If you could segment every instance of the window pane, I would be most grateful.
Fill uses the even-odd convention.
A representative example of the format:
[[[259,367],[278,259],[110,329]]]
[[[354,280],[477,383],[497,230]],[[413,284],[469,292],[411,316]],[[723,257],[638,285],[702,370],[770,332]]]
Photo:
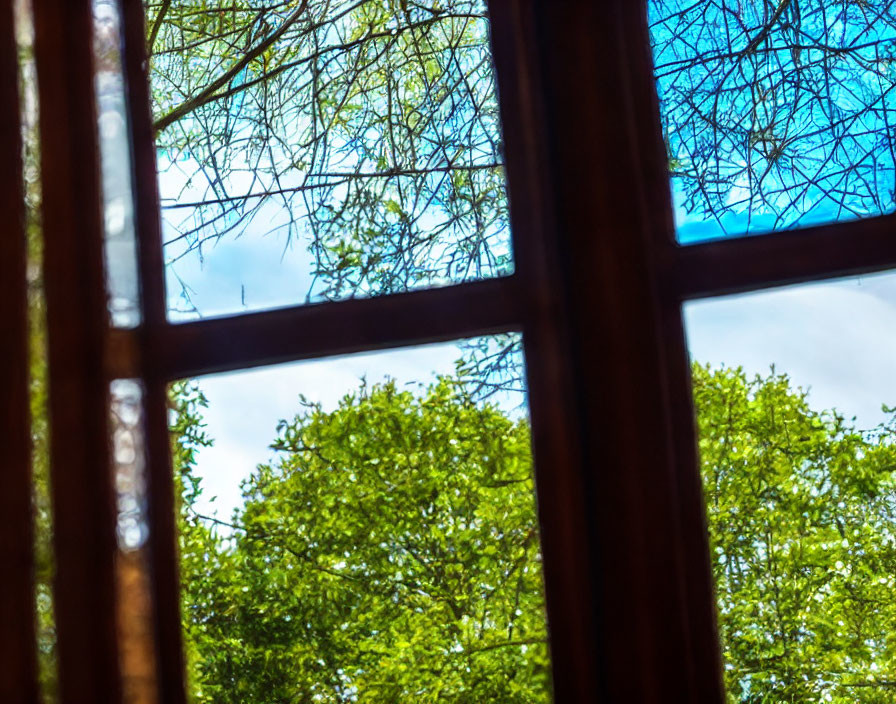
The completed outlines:
[[[671,175],[679,240],[684,243],[720,237],[773,231],[884,214],[894,211],[894,87],[896,83],[896,12],[890,3],[877,0],[857,2],[734,0],[695,2],[688,0],[649,0],[649,16],[657,80]]]
[[[141,319],[138,270],[128,122],[125,100],[125,89],[120,55],[121,35],[117,0],[93,0],[94,20],[94,47],[96,63],[96,90],[103,193],[104,247],[108,296],[108,308],[113,326],[128,328],[138,325]]]
[[[321,0],[258,3],[146,1],[152,92],[163,212],[169,312],[174,319],[389,293],[503,275],[512,271],[502,148],[484,2],[476,0],[454,0],[438,3]]]
[[[729,702],[825,702],[873,704],[892,700],[892,675],[896,659],[896,462],[896,416],[892,407],[896,394],[896,275],[890,274],[688,304],[686,314],[693,369],[701,462]]]
[[[479,401],[455,370],[458,347],[443,345],[275,367],[204,378],[172,388],[175,465],[182,499],[180,520],[185,634],[192,694],[197,701],[240,701],[549,702],[551,687],[528,421],[520,392],[501,392]]]

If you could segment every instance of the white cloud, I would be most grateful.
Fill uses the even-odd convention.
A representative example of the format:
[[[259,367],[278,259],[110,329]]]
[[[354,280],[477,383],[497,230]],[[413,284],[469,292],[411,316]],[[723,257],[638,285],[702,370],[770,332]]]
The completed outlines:
[[[874,276],[797,286],[752,294],[693,302],[684,307],[691,359],[716,365],[743,366],[748,373],[766,374],[773,363],[779,371],[788,373],[795,384],[810,389],[810,403],[817,408],[836,408],[848,416],[856,416],[858,427],[872,427],[882,420],[881,404],[896,405],[896,274]]]

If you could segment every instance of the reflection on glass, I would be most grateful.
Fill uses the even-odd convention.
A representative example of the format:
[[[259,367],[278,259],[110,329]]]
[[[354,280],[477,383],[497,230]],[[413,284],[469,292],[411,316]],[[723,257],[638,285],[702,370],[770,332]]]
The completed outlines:
[[[477,402],[470,395],[467,380],[453,374],[457,347],[446,345],[284,366],[205,378],[173,388],[175,465],[181,497],[181,545],[184,625],[192,693],[197,701],[241,701],[544,702],[551,698],[541,565],[533,486],[529,424],[516,393]]]
[[[891,3],[878,0],[848,2],[739,0],[707,3],[687,0],[649,0],[649,16],[659,96],[671,174],[679,241],[690,242],[730,235],[757,233],[883,214],[894,211],[894,88],[896,84],[896,12]]]
[[[146,1],[152,85],[171,317],[228,313],[308,302],[375,295],[502,275],[512,270],[501,140],[484,1],[462,0],[434,3],[328,0],[247,3],[218,0],[202,4]]]
[[[121,40],[117,2],[113,0],[93,0],[94,24],[95,81],[98,111],[102,178],[106,273],[108,294],[108,309],[114,326],[121,327],[135,327],[140,321],[140,307],[136,244],[134,222],[129,135],[120,49]]]
[[[799,287],[689,305],[687,313],[703,479],[729,702],[823,702],[873,704],[892,701],[892,673],[896,664],[896,462],[896,414],[882,405],[896,401],[896,276],[887,276]]]
[[[55,607],[52,587],[55,569],[55,556],[53,548],[53,523],[49,474],[49,440],[47,396],[47,362],[44,291],[42,277],[42,258],[40,216],[41,188],[38,136],[38,101],[35,64],[33,56],[34,30],[30,2],[18,1],[13,3],[17,46],[23,156],[23,168],[27,246],[28,308],[30,369],[29,373],[33,487],[35,620],[37,639],[37,658],[40,696],[43,701],[51,704],[58,699]]]
[[[136,550],[144,545],[147,535],[145,504],[146,499],[144,442],[143,433],[143,397],[141,384],[135,380],[124,379],[113,381],[110,388],[111,398],[112,448],[118,511],[118,542],[121,549],[127,551]]]
[[[117,503],[117,520],[118,550],[116,563],[119,651],[124,704],[153,704],[157,702],[154,642],[148,566],[145,547],[148,536],[143,413],[143,390],[139,380],[119,379],[110,383],[110,416],[112,467]]]

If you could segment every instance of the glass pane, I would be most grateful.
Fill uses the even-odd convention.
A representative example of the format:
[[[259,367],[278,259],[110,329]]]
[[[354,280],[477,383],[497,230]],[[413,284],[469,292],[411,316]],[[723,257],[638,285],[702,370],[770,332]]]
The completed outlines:
[[[896,653],[896,475],[896,408],[889,408],[896,400],[896,275],[890,274],[688,304],[685,315],[692,358],[701,461],[729,702],[823,702],[873,704],[891,701]]]
[[[206,3],[146,1],[153,105],[163,213],[169,313],[174,320],[311,302],[378,295],[503,275],[513,270],[499,122],[484,1],[462,0],[434,3],[328,0],[251,3],[216,0]]]
[[[148,557],[146,549],[148,531],[146,507],[147,501],[144,434],[143,388],[139,381],[132,379],[117,379],[110,384],[112,470],[116,493],[118,549],[116,561],[119,642],[124,704],[154,704],[157,700],[152,604],[150,594]]]
[[[759,233],[884,214],[894,211],[894,87],[896,83],[896,11],[888,1],[864,0],[855,2],[739,0],[696,2],[689,0],[649,0],[649,18],[679,240],[684,243],[727,236]]]
[[[522,393],[508,390],[478,401],[471,393],[469,377],[456,373],[457,345],[442,345],[274,367],[205,378],[172,387],[175,465],[180,492],[184,630],[192,695],[195,701],[543,702],[552,699],[528,419]]]
[[[97,95],[102,178],[106,274],[108,294],[108,307],[113,325],[126,328],[137,326],[141,319],[136,238],[135,230],[128,120],[120,52],[121,38],[117,0],[93,0],[94,20],[94,48],[96,64],[95,86]]]

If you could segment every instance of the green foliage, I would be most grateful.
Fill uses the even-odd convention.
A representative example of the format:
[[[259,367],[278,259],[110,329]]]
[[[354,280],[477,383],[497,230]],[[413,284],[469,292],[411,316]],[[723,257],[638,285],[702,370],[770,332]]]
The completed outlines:
[[[50,701],[55,701],[57,694],[56,668],[56,636],[52,589],[55,567],[52,543],[52,524],[49,467],[49,443],[47,383],[45,308],[41,281],[36,278],[29,283],[30,389],[34,523],[35,575],[35,595],[37,612],[38,662],[41,692]],[[35,220],[36,210],[29,208],[29,257],[32,263],[32,271],[36,270],[40,260],[38,225]]]
[[[196,644],[202,641],[202,625],[194,614],[202,603],[208,586],[213,585],[219,573],[214,570],[216,559],[222,552],[220,545],[206,525],[195,513],[193,506],[202,493],[200,482],[194,471],[198,449],[212,445],[212,440],[204,433],[201,412],[207,405],[206,399],[195,383],[180,382],[173,385],[169,393],[172,408],[169,422],[176,494],[178,498],[178,520],[181,576],[181,603],[183,614],[185,656],[188,681],[197,682],[196,668],[199,657]]]
[[[772,373],[766,378],[750,379],[740,370],[694,367],[694,381],[703,475],[708,513],[729,702],[819,702],[883,704],[894,700],[896,661],[896,603],[892,597],[896,580],[896,449],[893,422],[863,434],[836,412],[816,412],[808,406],[805,392],[791,388],[788,377]]]
[[[456,383],[443,379],[418,396],[387,382],[345,397],[331,414],[308,402],[294,421],[281,423],[274,447],[280,454],[276,463],[259,467],[243,485],[245,502],[228,537],[210,533],[189,516],[191,483],[185,484],[187,536],[181,541],[184,554],[186,625],[194,660],[195,701],[539,702],[549,700],[550,686],[539,549],[532,482],[528,423],[510,419],[495,406],[473,404]],[[189,458],[182,454],[180,467],[188,467]]]
[[[29,348],[30,423],[32,446],[33,497],[36,622],[40,690],[46,701],[55,701],[57,693],[56,656],[56,632],[52,590],[55,567],[52,544],[53,535],[50,488],[49,451],[47,343],[46,314],[42,275],[42,234],[40,218],[41,199],[38,142],[35,113],[26,109],[22,111],[23,175],[24,184],[27,249]],[[23,40],[19,47],[19,67],[24,100],[33,100],[36,88],[33,81],[34,69],[31,45]]]

